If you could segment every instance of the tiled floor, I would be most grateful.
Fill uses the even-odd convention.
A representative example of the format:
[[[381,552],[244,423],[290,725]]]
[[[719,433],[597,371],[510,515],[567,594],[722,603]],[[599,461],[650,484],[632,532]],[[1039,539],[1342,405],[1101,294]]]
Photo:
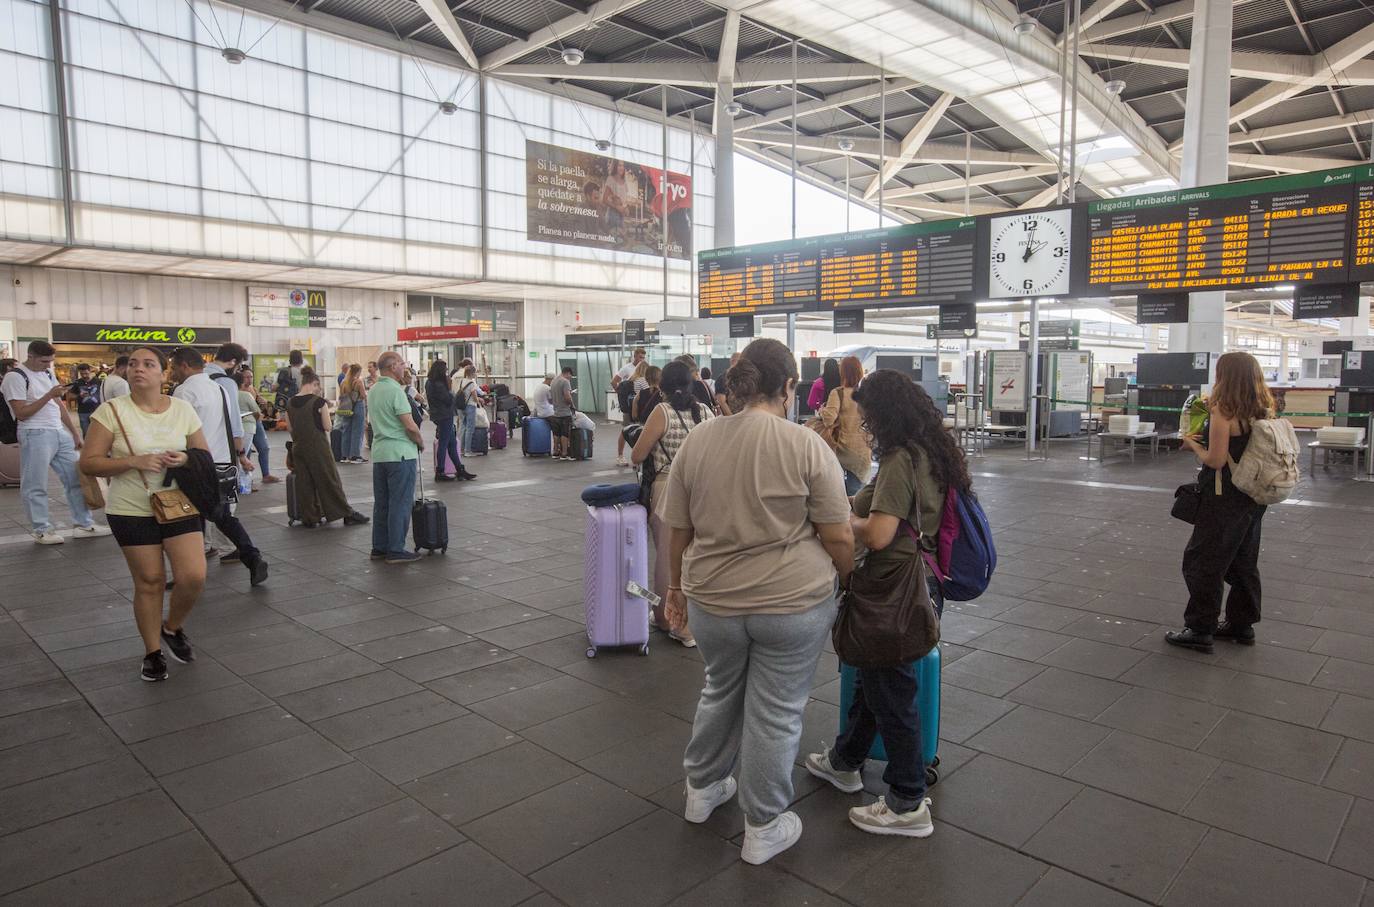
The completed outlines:
[[[1186,528],[1167,517],[1173,487],[1190,474],[1190,458],[1086,463],[1083,444],[1057,446],[1053,461],[1028,463],[1010,447],[974,461],[977,486],[996,529],[1001,559],[990,593],[945,614],[942,780],[932,791],[938,831],[925,842],[868,837],[845,823],[845,808],[859,802],[795,773],[802,842],[764,868],[738,861],[743,818],[732,803],[699,828],[681,821],[682,755],[702,677],[699,655],[656,637],[648,658],[611,652],[588,661],[581,629],[582,486],[612,476],[613,435],[605,429],[593,463],[527,461],[516,447],[473,462],[479,482],[437,487],[450,508],[451,549],[404,569],[368,561],[369,530],[286,528],[282,485],[248,498],[241,514],[273,563],[270,582],[250,592],[242,567],[211,565],[211,585],[187,626],[200,657],[162,684],[141,684],[126,568],[109,539],[39,549],[24,539],[17,490],[0,490],[0,904],[551,904],[891,904],[895,900],[966,905],[1269,904],[1374,905],[1374,486],[1354,484],[1337,469],[1303,483],[1300,500],[1271,510],[1265,524],[1265,617],[1256,648],[1220,645],[1212,657],[1166,648],[1161,631],[1178,622],[1185,596],[1178,565]],[[825,655],[806,714],[802,755],[836,730],[838,694],[833,654]],[[344,466],[345,485],[363,502],[371,492],[368,466]]]

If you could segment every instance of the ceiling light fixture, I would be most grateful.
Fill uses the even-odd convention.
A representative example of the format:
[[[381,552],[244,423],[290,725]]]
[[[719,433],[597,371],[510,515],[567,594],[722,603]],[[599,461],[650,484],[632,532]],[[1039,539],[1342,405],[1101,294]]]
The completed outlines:
[[[610,150],[611,146],[611,142],[604,139],[595,140],[595,147],[600,151],[604,152]]]
[[[1030,34],[1035,30],[1036,22],[1034,18],[1028,14],[1023,13],[1012,27],[1015,34],[1019,36],[1025,36]]]
[[[561,56],[564,63],[570,66],[576,66],[583,62],[585,55],[581,49],[574,47],[566,47],[561,52]]]
[[[227,47],[221,50],[221,56],[229,63],[233,65],[238,65],[245,61],[247,57],[246,53],[238,48]]]
[[[725,114],[732,118],[739,116],[743,111],[742,105],[735,101],[730,101],[725,104],[723,108]]]
[[[1124,80],[1118,79],[1113,79],[1105,82],[1105,88],[1108,93],[1113,96],[1120,96],[1124,91],[1126,87]]]
[[[457,104],[451,100],[444,100],[439,103],[439,110],[445,115],[452,115],[456,113],[458,109]]]
[[[847,153],[852,151],[855,147],[853,139],[846,137],[839,139],[837,144],[840,151]]]

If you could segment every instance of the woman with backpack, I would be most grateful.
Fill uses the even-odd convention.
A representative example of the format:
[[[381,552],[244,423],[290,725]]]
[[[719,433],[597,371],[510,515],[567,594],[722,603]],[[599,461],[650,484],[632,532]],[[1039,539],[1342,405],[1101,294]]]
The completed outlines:
[[[644,420],[644,429],[631,452],[631,462],[638,466],[651,458],[654,477],[650,502],[650,526],[654,541],[655,555],[651,588],[661,599],[666,599],[669,585],[669,530],[657,513],[666,489],[672,460],[689,432],[712,417],[711,410],[694,398],[692,391],[693,380],[690,366],[679,360],[664,366],[658,389],[665,401],[654,405]],[[668,626],[661,603],[654,611],[650,622],[687,648],[696,647],[696,642],[687,626],[674,629]]]
[[[458,448],[455,418],[455,395],[450,387],[446,361],[439,359],[432,363],[425,385],[425,397],[428,403],[430,420],[436,425],[435,456],[435,481],[471,480],[477,477],[468,472],[463,464]],[[451,477],[445,472],[444,461],[446,456],[454,464],[455,474]]]
[[[929,395],[901,372],[883,368],[869,375],[854,395],[865,429],[871,434],[879,465],[878,474],[853,497],[851,521],[856,547],[855,576],[880,582],[936,546],[948,488],[967,493],[972,487],[963,452],[943,427],[943,419]],[[872,804],[849,810],[850,823],[873,834],[925,837],[933,832],[926,786],[916,672],[911,663],[891,667],[860,668],[848,720],[831,747],[807,757],[806,766],[812,774],[851,794],[862,789],[861,770],[880,730],[890,760],[883,777],[889,792]],[[943,610],[937,584],[927,572],[927,581],[937,613]],[[920,543],[904,530],[904,522],[919,533]]]
[[[1230,462],[1238,463],[1250,444],[1254,422],[1274,418],[1275,403],[1256,359],[1248,353],[1234,352],[1223,354],[1216,362],[1216,380],[1208,400],[1209,419],[1204,432],[1183,438],[1183,445],[1197,455],[1202,466],[1198,476],[1199,496],[1193,531],[1184,552],[1182,571],[1190,595],[1184,614],[1185,630],[1166,632],[1167,643],[1210,653],[1217,638],[1253,646],[1256,637],[1252,626],[1261,618],[1261,585],[1258,563],[1264,507],[1233,484]],[[1223,611],[1223,593],[1226,582],[1232,587],[1225,599],[1225,619],[1218,623]]]
[[[472,456],[472,441],[475,433],[477,408],[483,404],[484,398],[475,380],[476,370],[470,363],[461,372],[462,377],[455,394],[456,399],[455,410],[462,412],[461,446],[463,456]]]
[[[862,428],[860,413],[854,401],[855,391],[863,377],[863,366],[856,356],[846,356],[840,364],[841,383],[829,395],[817,416],[820,431],[830,445],[843,469],[846,492],[852,496],[862,488],[872,468],[872,452],[870,443]]]

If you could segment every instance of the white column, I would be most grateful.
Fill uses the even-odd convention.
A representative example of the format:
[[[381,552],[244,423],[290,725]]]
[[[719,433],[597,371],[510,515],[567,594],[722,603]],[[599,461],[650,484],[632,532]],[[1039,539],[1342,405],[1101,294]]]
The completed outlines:
[[[1228,182],[1230,84],[1230,50],[1232,34],[1232,0],[1196,0],[1193,17],[1181,166],[1181,186],[1186,187]],[[1191,293],[1189,323],[1170,325],[1169,348],[1171,352],[1222,352],[1224,347],[1225,292]]]
[[[714,226],[715,248],[727,247],[735,245],[735,206],[733,170],[733,155],[734,143],[733,120],[723,108],[733,100],[733,85],[729,82],[719,82],[716,94],[715,127]]]
[[[1359,307],[1357,317],[1340,319],[1340,337],[1365,337],[1370,335],[1370,321],[1371,297],[1361,295],[1359,299]]]

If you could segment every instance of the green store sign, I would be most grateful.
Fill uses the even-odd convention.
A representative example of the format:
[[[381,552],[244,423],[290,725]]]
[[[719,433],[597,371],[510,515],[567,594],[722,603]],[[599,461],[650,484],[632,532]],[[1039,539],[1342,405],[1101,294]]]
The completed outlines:
[[[215,346],[232,340],[230,328],[117,324],[55,323],[51,325],[52,343],[76,343],[122,345],[179,346]]]

